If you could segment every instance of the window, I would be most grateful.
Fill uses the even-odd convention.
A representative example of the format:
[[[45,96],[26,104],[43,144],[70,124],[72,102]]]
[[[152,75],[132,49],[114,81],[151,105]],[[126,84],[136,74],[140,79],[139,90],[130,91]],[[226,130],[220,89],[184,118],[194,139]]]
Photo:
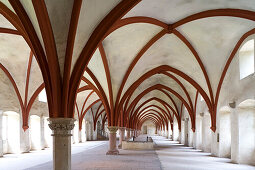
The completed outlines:
[[[39,101],[44,102],[46,103],[47,101],[47,97],[45,89],[43,89],[39,94]]]
[[[239,52],[239,63],[240,75],[240,79],[242,79],[254,73],[254,39],[247,41],[241,48]]]

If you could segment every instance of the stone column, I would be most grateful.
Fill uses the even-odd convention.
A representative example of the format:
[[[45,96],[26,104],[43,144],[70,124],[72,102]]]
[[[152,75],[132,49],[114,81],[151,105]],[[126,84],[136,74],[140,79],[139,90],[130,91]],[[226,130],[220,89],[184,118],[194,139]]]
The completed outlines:
[[[20,112],[20,140],[21,138],[20,143],[20,152],[22,153],[26,153],[30,152],[31,148],[31,136],[30,138],[31,132],[31,128],[27,127],[28,128],[24,131],[23,127],[22,126],[22,119],[21,115],[22,115]],[[29,125],[30,123],[30,118],[29,116],[28,123]]]
[[[71,131],[74,127],[74,123],[75,119],[71,118],[49,118],[48,120],[50,124],[49,125],[50,128],[53,132],[52,137],[53,135],[53,169],[56,170],[71,170],[71,135],[72,137]]]
[[[126,136],[127,140],[130,138],[130,129],[128,128],[126,128],[127,134],[127,138]]]
[[[45,136],[45,129],[44,124],[45,126],[44,120],[45,122],[44,116],[42,116],[40,117],[40,121],[41,127],[40,125],[41,129],[41,149],[44,149],[46,147]]]
[[[79,130],[78,133],[78,139],[79,143],[80,143],[84,142],[82,140],[82,130]]]
[[[134,135],[134,129],[129,130],[131,131],[131,139]]]
[[[114,126],[110,126],[109,128],[108,126],[109,134],[109,149],[107,153],[105,154],[108,155],[118,155],[119,153],[119,152],[116,146],[116,133],[118,129],[118,127]]]
[[[119,143],[118,148],[122,148],[122,141],[125,141],[125,129],[127,128],[123,127],[119,127],[119,134],[120,132]]]

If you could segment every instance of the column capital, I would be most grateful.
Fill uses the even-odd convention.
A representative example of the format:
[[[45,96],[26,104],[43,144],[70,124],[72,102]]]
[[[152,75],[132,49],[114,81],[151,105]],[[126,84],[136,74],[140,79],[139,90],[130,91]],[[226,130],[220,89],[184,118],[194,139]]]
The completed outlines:
[[[49,122],[49,126],[50,128],[53,132],[52,136],[72,136],[71,131],[74,128],[75,124],[74,125],[75,119],[71,118],[49,118],[47,119]]]
[[[125,128],[127,127],[119,127],[118,129],[122,131],[127,129]]]
[[[118,127],[116,126],[109,126],[108,129],[110,133],[116,133],[118,129]]]

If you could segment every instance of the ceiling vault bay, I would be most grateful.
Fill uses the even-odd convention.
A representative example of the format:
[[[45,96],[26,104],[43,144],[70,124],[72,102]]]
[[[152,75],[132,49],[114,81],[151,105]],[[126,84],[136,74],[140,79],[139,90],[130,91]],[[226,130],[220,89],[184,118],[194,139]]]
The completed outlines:
[[[128,1],[110,0],[106,3],[101,1],[81,0],[74,1],[64,0],[60,5],[57,1],[41,0],[24,1],[8,0],[1,0],[0,5],[1,20],[0,27],[0,33],[10,38],[9,43],[22,37],[23,46],[34,55],[34,61],[29,61],[28,55],[24,55],[19,59],[29,67],[23,70],[26,78],[24,83],[17,78],[18,72],[5,63],[7,53],[2,52],[1,58],[1,68],[9,79],[14,89],[21,107],[27,115],[26,107],[32,108],[32,104],[29,100],[35,100],[40,90],[45,87],[47,94],[49,113],[50,117],[73,117],[78,115],[80,125],[87,111],[98,106],[94,115],[95,121],[101,115],[104,121],[108,121],[108,126],[124,126],[132,128],[139,128],[144,121],[150,119],[159,127],[166,125],[168,121],[173,122],[175,118],[179,124],[179,129],[183,109],[186,108],[192,122],[192,130],[195,131],[195,120],[198,95],[202,96],[211,115],[211,130],[216,131],[216,118],[220,95],[224,90],[222,86],[229,67],[238,50],[246,38],[255,33],[255,2],[251,0],[242,1],[236,0],[230,3],[226,0],[221,1],[213,0],[195,0],[192,4],[187,0],[164,0],[160,3],[153,0],[132,0]],[[29,75],[31,68],[37,68],[37,76]],[[27,120],[22,120],[25,128]]]

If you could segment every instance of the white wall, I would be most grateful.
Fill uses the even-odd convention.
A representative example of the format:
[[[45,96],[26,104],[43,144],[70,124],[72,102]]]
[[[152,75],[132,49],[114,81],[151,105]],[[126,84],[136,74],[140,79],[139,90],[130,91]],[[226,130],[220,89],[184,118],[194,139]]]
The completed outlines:
[[[239,105],[237,109],[238,116],[239,134],[239,158],[238,163],[250,164],[255,165],[255,100],[246,100],[240,104]]]
[[[144,127],[147,127],[147,134],[150,136],[155,135],[156,127],[154,123],[152,121],[148,120],[144,122],[142,126],[142,129],[144,129]]]
[[[217,139],[219,136],[219,151],[217,156],[221,157],[225,157],[230,158],[231,156],[231,117],[230,119],[231,113],[231,108],[227,106],[223,107],[222,107],[219,112],[219,126],[218,128],[219,130],[216,137]]]

